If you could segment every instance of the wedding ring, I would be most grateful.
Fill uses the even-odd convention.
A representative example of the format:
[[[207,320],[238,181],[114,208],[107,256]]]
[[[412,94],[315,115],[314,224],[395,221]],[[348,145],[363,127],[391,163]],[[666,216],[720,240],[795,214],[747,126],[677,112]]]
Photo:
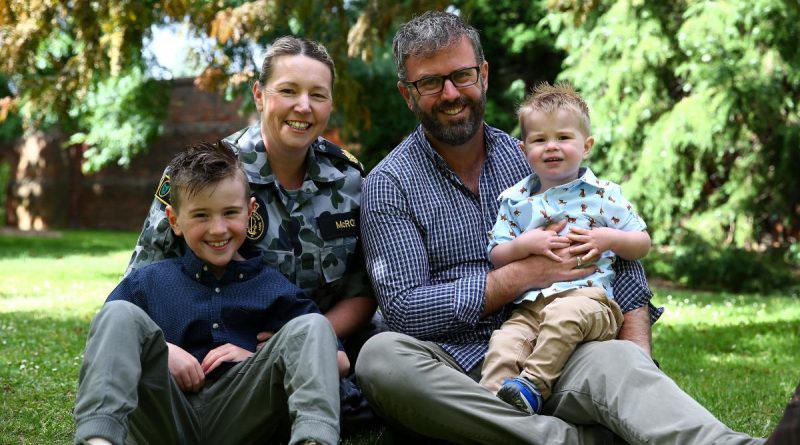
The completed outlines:
[[[582,263],[582,260],[580,256],[579,256],[577,257],[576,258],[577,262],[577,266],[575,267],[581,267]]]

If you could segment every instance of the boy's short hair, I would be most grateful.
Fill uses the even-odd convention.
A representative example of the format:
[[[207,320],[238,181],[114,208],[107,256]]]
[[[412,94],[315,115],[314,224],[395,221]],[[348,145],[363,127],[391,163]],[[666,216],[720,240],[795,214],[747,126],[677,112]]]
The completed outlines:
[[[530,94],[526,97],[517,110],[517,114],[520,124],[522,137],[524,140],[526,134],[523,117],[530,112],[537,111],[545,113],[551,113],[559,109],[569,109],[578,114],[581,130],[585,132],[585,136],[591,136],[591,127],[589,107],[583,99],[576,91],[572,85],[566,82],[558,82],[552,85],[546,82],[541,82],[533,87]]]
[[[245,187],[245,199],[250,196],[250,188],[246,173],[240,160],[228,142],[221,140],[214,143],[203,142],[188,146],[187,149],[177,154],[169,164],[171,190],[170,191],[170,205],[177,211],[182,199],[194,196],[199,192],[207,187],[212,186],[226,179],[237,176],[241,179]]]

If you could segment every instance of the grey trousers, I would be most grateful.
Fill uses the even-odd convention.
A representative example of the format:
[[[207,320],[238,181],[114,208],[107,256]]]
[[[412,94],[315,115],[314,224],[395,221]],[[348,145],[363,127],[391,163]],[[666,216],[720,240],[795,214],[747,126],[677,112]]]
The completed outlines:
[[[368,400],[376,410],[394,424],[422,435],[462,444],[587,444],[618,443],[608,431],[595,425],[602,424],[630,444],[672,444],[681,445],[762,444],[764,439],[755,439],[729,429],[678,387],[674,382],[657,368],[646,354],[630,342],[616,340],[586,343],[578,347],[568,361],[543,410],[544,415],[530,416],[513,408],[479,385],[438,345],[397,333],[383,333],[374,337],[365,344],[356,364],[356,375]]]
[[[338,444],[339,424],[338,374],[335,353],[337,349],[335,335],[328,321],[319,314],[308,314],[290,321],[257,352],[225,373],[218,381],[207,384],[199,393],[183,393],[168,371],[168,349],[161,330],[140,308],[128,302],[114,301],[106,304],[93,320],[86,347],[74,412],[76,427],[75,442],[94,436],[104,437],[114,443],[163,444],[236,444],[265,443],[282,426],[291,425],[291,445],[310,438],[329,445]]]

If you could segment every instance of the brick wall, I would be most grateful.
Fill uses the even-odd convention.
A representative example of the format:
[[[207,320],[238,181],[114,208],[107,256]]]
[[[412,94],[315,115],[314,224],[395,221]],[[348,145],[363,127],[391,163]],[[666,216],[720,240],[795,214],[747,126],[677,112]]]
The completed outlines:
[[[162,172],[174,153],[191,143],[206,140],[210,141],[224,137],[246,126],[248,120],[238,114],[240,99],[228,104],[218,95],[197,89],[193,84],[193,79],[174,79],[167,117],[164,123],[164,132],[149,148],[148,153],[135,157],[127,170],[113,165],[91,175],[83,175],[80,169],[81,147],[62,148],[66,136],[56,129],[45,134],[39,133],[30,136],[16,147],[16,171],[12,178],[6,205],[8,225],[25,230],[40,230],[62,228],[140,229]]]

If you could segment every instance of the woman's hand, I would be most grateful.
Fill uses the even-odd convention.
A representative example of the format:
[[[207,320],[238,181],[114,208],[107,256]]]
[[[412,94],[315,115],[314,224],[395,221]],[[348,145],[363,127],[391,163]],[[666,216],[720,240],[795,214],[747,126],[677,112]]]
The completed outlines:
[[[202,368],[194,356],[178,346],[167,342],[168,350],[168,367],[171,374],[175,379],[179,387],[184,391],[197,392],[204,386],[205,380],[205,376]]]
[[[202,369],[205,374],[208,374],[224,362],[241,362],[254,354],[247,350],[230,343],[227,343],[211,350],[204,358],[202,364]]]
[[[340,378],[344,378],[349,374],[351,365],[349,359],[344,351],[337,351],[337,365],[340,377]]]
[[[258,350],[260,350],[266,343],[275,333],[276,332],[266,331],[262,331],[264,332],[259,332],[257,335],[257,340],[258,342],[256,348]]]

